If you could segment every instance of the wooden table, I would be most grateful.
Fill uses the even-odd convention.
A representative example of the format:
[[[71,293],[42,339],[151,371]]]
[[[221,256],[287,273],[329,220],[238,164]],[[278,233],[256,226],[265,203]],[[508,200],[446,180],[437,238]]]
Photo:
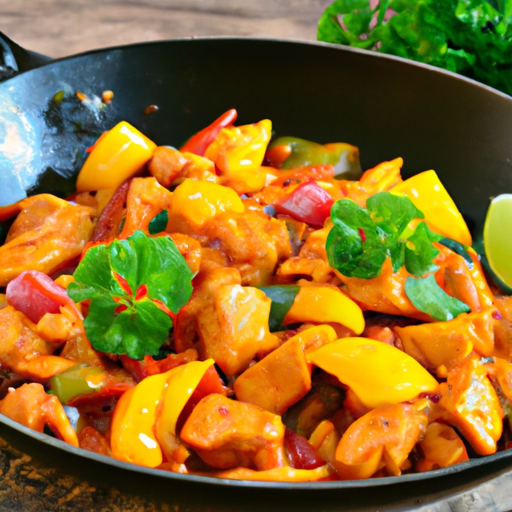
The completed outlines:
[[[233,35],[316,40],[316,22],[331,0],[71,0],[0,0],[0,29],[24,48],[54,57],[60,57],[97,48],[143,41],[199,36]],[[174,492],[177,487],[160,480],[155,482],[131,472],[118,472],[107,466],[82,462],[80,458],[70,456],[66,462],[57,461],[56,450],[14,432],[0,424],[0,512],[39,512],[54,511],[69,512],[104,511],[143,512],[196,510],[194,498],[195,487],[182,485],[179,499]],[[466,512],[501,511],[512,509],[512,492],[509,492],[512,474],[498,465],[492,479],[475,480],[471,490],[461,481],[448,498],[445,491],[436,493],[434,486],[424,492],[434,494],[428,499],[416,499],[414,510],[440,512],[458,510]],[[241,495],[236,489],[210,489],[212,504],[221,499],[221,493],[231,493],[229,510],[286,510],[286,502],[258,502],[258,493],[252,494],[254,502],[236,502]],[[357,495],[348,493],[344,504],[339,504],[340,509],[357,503]],[[401,510],[411,509],[411,497],[404,496]],[[374,508],[390,510],[386,505],[374,503]]]
[[[330,4],[329,0],[104,0],[73,0],[69,2],[62,0],[0,0],[0,29],[24,48],[54,57],[60,57],[97,48],[144,41],[179,38],[193,36],[215,36],[228,35],[315,40],[317,22],[326,6]]]

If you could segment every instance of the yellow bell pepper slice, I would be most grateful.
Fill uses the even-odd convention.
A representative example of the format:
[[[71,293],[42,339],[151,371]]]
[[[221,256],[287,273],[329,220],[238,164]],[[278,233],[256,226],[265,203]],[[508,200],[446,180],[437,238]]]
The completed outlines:
[[[114,412],[111,427],[111,444],[112,454],[114,458],[146,467],[156,467],[163,462],[162,451],[156,439],[153,429],[156,419],[157,408],[160,401],[171,370],[168,372],[155,375],[146,378],[122,395],[117,404]]]
[[[372,409],[386,404],[396,404],[413,399],[423,392],[435,392],[439,386],[435,378],[416,361],[411,357],[397,348],[379,341],[361,337],[341,339],[324,346],[306,356],[308,361],[335,376],[343,383],[350,387],[365,406]]]
[[[227,187],[212,182],[187,179],[174,190],[171,208],[171,216],[182,216],[197,226],[201,226],[208,220],[223,212],[228,211],[240,213],[244,212],[244,205],[242,201],[235,191]]]
[[[434,170],[429,170],[414,176],[393,187],[390,192],[397,195],[407,196],[413,203],[416,207],[424,213],[426,222],[432,230],[468,246],[472,245],[472,238],[465,221]]]
[[[171,460],[174,449],[177,445],[176,440],[176,425],[180,414],[208,369],[214,364],[213,358],[202,362],[198,361],[194,361],[177,367],[171,370],[167,373],[168,377],[162,397],[162,405],[155,426],[156,437],[168,460]]]
[[[361,308],[353,301],[341,292],[335,289],[324,286],[302,286],[297,294],[291,307],[284,319],[283,324],[286,325],[301,322],[328,323],[332,322],[342,324],[358,334],[363,332],[365,326],[365,322]]]
[[[331,476],[334,472],[333,468],[327,464],[311,470],[303,469],[297,469],[287,466],[259,471],[243,467],[239,467],[220,472],[208,473],[208,476],[216,476],[214,477],[236,480],[244,480],[278,482],[311,482],[325,479]]]
[[[214,162],[220,170],[223,180],[239,193],[254,192],[262,189],[266,185],[267,173],[261,167],[269,141],[271,137],[272,125],[270,120],[266,119],[254,124],[223,128],[205,152],[205,156]]]
[[[164,373],[151,376],[144,379],[138,384],[123,394],[119,400],[113,415],[111,434],[112,455],[117,459],[148,467],[158,467],[163,461],[162,448],[168,457],[165,440],[170,436],[174,437],[176,433],[176,423],[181,412],[194,391],[210,366],[214,364],[213,359],[202,362],[195,361],[174,368]]]
[[[135,175],[152,156],[157,145],[127,122],[122,121],[101,136],[94,146],[89,156],[85,162],[77,178],[76,187],[78,192],[82,192],[116,188],[125,180]]]

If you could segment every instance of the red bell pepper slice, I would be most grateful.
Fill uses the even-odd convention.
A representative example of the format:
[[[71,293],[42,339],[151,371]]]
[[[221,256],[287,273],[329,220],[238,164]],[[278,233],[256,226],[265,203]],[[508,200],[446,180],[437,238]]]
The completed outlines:
[[[177,354],[170,353],[165,359],[156,360],[151,356],[147,355],[141,360],[136,360],[131,358],[126,355],[121,355],[120,359],[123,366],[136,380],[138,382],[149,376],[167,372],[176,367],[191,362],[185,351],[181,353]]]
[[[22,273],[8,284],[6,290],[6,297],[7,303],[23,313],[34,323],[38,323],[43,316],[47,313],[59,313],[61,306],[69,306],[79,319],[80,315],[73,300],[69,298],[64,288],[57,284],[49,277],[45,274],[38,271],[29,270]]]
[[[326,191],[314,181],[307,181],[296,187],[291,193],[284,196],[274,203],[275,208],[277,213],[286,214],[295,219],[306,223],[314,227],[322,227],[325,221],[330,216],[330,211],[334,201],[327,191]]]
[[[230,109],[213,122],[213,123],[190,138],[179,151],[184,152],[192,153],[200,156],[204,156],[205,152],[208,147],[218,135],[222,128],[226,127],[233,123],[237,117],[237,111],[234,109]]]

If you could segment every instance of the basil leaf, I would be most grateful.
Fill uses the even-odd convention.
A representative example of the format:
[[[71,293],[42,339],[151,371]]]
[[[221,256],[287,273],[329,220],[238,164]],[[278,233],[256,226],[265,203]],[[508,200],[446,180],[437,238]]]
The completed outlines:
[[[336,202],[331,209],[331,218],[334,224],[328,236],[326,243],[326,248],[330,264],[346,276],[369,279],[380,275],[382,266],[387,256],[386,248],[382,242],[382,235],[377,229],[367,210],[363,209],[351,200],[342,200]]]
[[[471,311],[470,307],[463,302],[448,295],[437,283],[432,273],[429,277],[416,279],[411,277],[406,278],[405,289],[405,293],[418,310],[429,315],[434,319],[440,321],[448,321],[453,319],[463,313]]]
[[[276,332],[283,329],[282,322],[293,304],[295,298],[301,287],[297,285],[277,285],[279,286],[262,287],[258,288],[263,291],[266,295],[272,301],[269,319],[269,328],[270,332]]]
[[[381,192],[370,197],[367,201],[367,208],[379,232],[384,234],[382,240],[392,261],[394,272],[398,271],[404,264],[404,245],[398,242],[400,237],[411,221],[415,218],[424,218],[423,213],[417,209],[409,198],[401,196],[396,196],[388,192]]]
[[[100,244],[90,248],[75,271],[75,282],[68,286],[68,294],[75,302],[91,299],[89,311],[84,323],[86,333],[94,348],[100,351],[117,354],[126,354],[133,359],[140,359],[145,355],[155,355],[167,339],[173,322],[165,310],[165,306],[175,313],[188,301],[192,292],[192,273],[170,237],[149,237],[141,231],[137,231],[126,240],[115,240],[109,245]],[[137,293],[140,289],[148,291],[139,297]]]
[[[431,243],[439,241],[442,237],[435,233],[431,232],[426,223],[422,222],[416,228],[413,234],[407,240],[405,247],[405,266],[407,271],[413,275],[417,276],[421,276],[430,272],[434,272],[440,268],[431,261],[439,254],[439,250],[434,247]]]
[[[405,263],[406,240],[403,235],[411,221],[415,218],[423,218],[424,216],[407,197],[394,195],[388,192],[381,192],[370,197],[367,202],[367,209],[362,208],[352,201],[347,199],[336,202],[331,209],[331,218],[334,225],[329,234],[326,243],[326,249],[330,264],[345,276],[367,279],[378,277],[382,270],[382,266],[387,257],[391,258],[394,272],[398,271]],[[423,242],[425,234],[417,233],[418,242]],[[410,254],[409,261],[415,260]],[[423,265],[427,270],[432,267]]]

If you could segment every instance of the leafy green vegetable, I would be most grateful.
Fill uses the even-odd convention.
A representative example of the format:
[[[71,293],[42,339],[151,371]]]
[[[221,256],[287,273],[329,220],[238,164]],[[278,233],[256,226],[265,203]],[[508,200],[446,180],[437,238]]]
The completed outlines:
[[[451,320],[463,313],[471,311],[470,307],[457,299],[450,296],[437,284],[435,278],[432,274],[424,278],[420,278],[416,279],[411,277],[406,278],[405,288],[405,292],[415,307],[420,311],[426,313],[436,320],[443,321]]]
[[[472,259],[466,247],[462,244],[456,241],[449,238],[443,238],[438,242],[443,245],[464,258],[470,270],[473,269],[474,264]]]
[[[167,225],[168,221],[168,214],[167,210],[163,210],[153,218],[150,222],[148,228],[149,234],[156,234],[160,233],[164,231]]]
[[[465,75],[512,95],[512,0],[381,0],[372,10],[369,0],[336,0],[325,11],[319,21],[317,36],[319,40],[374,50],[426,63]]]
[[[272,301],[269,319],[269,328],[270,332],[276,332],[282,329],[282,322],[293,304],[295,298],[301,287],[297,285],[275,285],[277,286],[262,287],[260,288]]]
[[[424,275],[428,272],[435,272],[439,267],[431,261],[440,253],[431,243],[439,241],[442,237],[430,230],[425,222],[421,222],[416,228],[413,234],[407,240],[405,247],[405,266],[407,271],[413,275],[418,276]]]
[[[100,351],[118,354],[125,354],[134,359],[141,359],[146,355],[156,355],[168,336],[172,323],[168,310],[176,313],[188,300],[192,292],[192,273],[170,237],[166,236],[152,238],[137,230],[128,240],[115,240],[109,245],[100,244],[89,248],[74,274],[75,282],[68,286],[68,294],[75,302],[91,299],[88,315],[83,324],[93,347]]]
[[[443,237],[431,232],[424,222],[420,223],[410,235],[408,225],[414,218],[423,218],[424,216],[407,197],[394,195],[388,192],[382,192],[370,197],[367,202],[367,210],[348,199],[337,201],[331,209],[331,218],[334,225],[327,238],[326,249],[330,264],[345,276],[369,279],[379,276],[386,258],[390,256],[395,273],[404,265],[411,274],[420,276],[439,268],[431,262],[439,251],[432,246],[432,242],[437,241]]]

